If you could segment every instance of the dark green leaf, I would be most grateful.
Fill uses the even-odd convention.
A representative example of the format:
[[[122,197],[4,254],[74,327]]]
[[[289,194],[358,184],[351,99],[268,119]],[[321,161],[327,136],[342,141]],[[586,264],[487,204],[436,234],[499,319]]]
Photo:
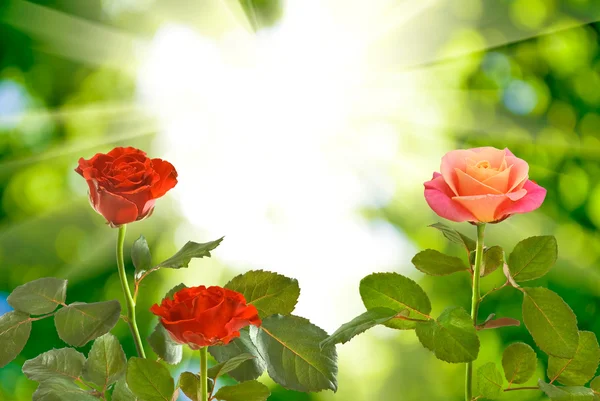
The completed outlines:
[[[261,318],[264,318],[274,314],[279,314],[286,315],[292,313],[299,298],[300,290],[297,280],[289,278],[279,274],[260,270],[256,271],[250,271],[236,277],[226,284],[225,287],[243,294],[248,304],[254,305],[257,309]]]
[[[397,316],[399,312],[386,308],[375,308],[366,312],[349,322],[344,324],[329,337],[319,344],[322,347],[332,346],[338,343],[346,343],[355,336],[364,332],[377,325],[386,323],[391,319]]]
[[[114,300],[110,301],[93,303],[73,303],[59,310],[55,315],[55,325],[60,338],[67,343],[73,346],[82,347],[90,341],[107,333],[115,326],[120,317],[121,307],[119,301]]]
[[[135,396],[129,389],[126,383],[125,379],[120,379],[116,384],[113,391],[112,396],[112,401],[136,401],[138,400]]]
[[[22,370],[26,377],[34,381],[41,382],[48,379],[60,377],[71,380],[75,380],[81,375],[86,359],[84,355],[71,348],[64,348],[60,349],[53,349],[25,362],[23,365]]]
[[[536,279],[545,275],[556,262],[558,252],[556,239],[552,236],[537,236],[528,238],[518,243],[509,257],[508,266],[512,276],[515,281],[520,282]]]
[[[480,345],[476,330],[469,314],[463,309],[459,307],[448,307],[440,316],[437,321],[431,320],[417,324],[416,333],[419,339],[424,346],[432,351],[438,359],[452,363],[470,362],[476,359],[478,355]]]
[[[218,364],[208,369],[208,377],[215,380],[222,375],[227,373],[237,368],[246,361],[257,358],[251,354],[240,354],[224,362]]]
[[[482,262],[481,276],[487,276],[495,271],[504,264],[504,252],[502,248],[498,246],[494,246],[485,249],[484,252]]]
[[[169,334],[162,324],[158,323],[154,330],[147,340],[150,346],[159,357],[167,363],[172,364],[176,364],[180,362],[182,358],[182,345],[173,341]]]
[[[526,326],[539,348],[543,350],[547,354],[563,358],[572,358],[575,354],[578,346],[579,336],[576,317],[570,307],[555,293],[547,289],[541,288],[527,288],[523,289],[524,293],[523,308],[523,320]]]
[[[255,358],[242,363],[240,366],[228,373],[230,376],[239,381],[245,381],[257,379],[263,373],[266,368],[265,363],[256,347],[250,338],[248,329],[244,329],[240,331],[240,337],[236,339],[227,345],[221,346],[215,346],[209,347],[209,352],[220,364],[242,354],[252,354]]]
[[[64,303],[66,296],[67,280],[50,277],[35,280],[22,285],[18,287],[8,296],[7,301],[15,310],[35,315],[39,315],[53,312],[59,305]]]
[[[171,268],[176,269],[189,267],[188,266],[192,258],[211,257],[210,251],[216,248],[222,242],[223,238],[207,243],[198,243],[190,241],[183,246],[177,253],[168,259],[158,264],[158,267]]]
[[[48,379],[41,383],[35,392],[32,397],[32,401],[98,401],[98,399],[81,388],[71,381],[63,378],[54,378],[52,379]]]
[[[501,373],[493,362],[488,362],[477,369],[478,387],[478,393],[484,397],[491,400],[499,398],[503,393],[503,378]]]
[[[412,262],[416,268],[424,273],[435,276],[443,276],[462,271],[469,271],[469,267],[459,258],[452,256],[446,255],[438,251],[431,249],[427,249],[414,256]]]
[[[368,310],[380,307],[391,309],[399,313],[405,311],[407,318],[416,319],[428,320],[428,315],[431,311],[431,304],[427,295],[417,283],[410,279],[396,273],[374,273],[362,279],[360,285],[360,292],[364,305]],[[385,326],[397,329],[415,329],[416,322],[397,319],[385,323]]]
[[[574,357],[567,359],[549,356],[547,373],[551,381],[557,381],[562,384],[569,386],[575,386],[584,385],[593,378],[597,369],[600,359],[600,348],[596,337],[594,333],[587,331],[580,331],[578,348]]]
[[[88,356],[88,359],[84,367],[83,375],[84,379],[92,382],[104,388],[120,379],[124,374],[126,370],[127,360],[120,343],[114,335],[108,333],[95,340]]]
[[[29,315],[18,311],[12,311],[0,316],[0,368],[5,366],[14,359],[23,349],[30,335],[32,325]]]
[[[144,236],[142,234],[134,243],[131,250],[131,256],[135,269],[135,280],[139,279],[143,274],[146,271],[152,268],[151,253],[147,242]]]
[[[257,381],[248,381],[237,385],[221,387],[215,395],[215,398],[222,401],[266,401],[270,394],[269,388]]]
[[[158,362],[136,357],[133,357],[128,361],[126,378],[127,384],[132,393],[137,397],[145,401],[171,401],[175,388],[174,381],[166,367]]]
[[[472,239],[453,229],[441,223],[435,223],[429,227],[435,228],[442,232],[445,237],[452,242],[456,243],[463,246],[468,252],[475,250],[476,246],[476,242]]]
[[[594,401],[594,393],[591,389],[583,387],[559,387],[543,382],[541,379],[538,383],[541,390],[553,401]]]
[[[506,378],[509,383],[521,384],[524,383],[532,377],[535,372],[537,365],[537,357],[534,350],[528,345],[524,343],[519,342],[509,345],[505,350],[502,359],[502,364]]]
[[[326,332],[302,317],[274,315],[263,320],[261,328],[250,327],[260,354],[264,357],[270,377],[276,382],[286,388],[298,391],[310,392],[330,389],[335,391],[337,387],[336,375],[337,371],[336,361],[337,357],[336,351],[334,346],[321,349],[319,345],[327,336]]]

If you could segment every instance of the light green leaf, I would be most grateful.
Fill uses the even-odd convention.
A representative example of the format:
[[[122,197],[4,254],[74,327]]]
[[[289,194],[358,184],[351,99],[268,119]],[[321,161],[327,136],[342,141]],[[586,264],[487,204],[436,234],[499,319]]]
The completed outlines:
[[[306,319],[290,315],[273,315],[263,320],[261,328],[251,327],[252,336],[260,354],[264,357],[270,377],[276,382],[286,388],[298,391],[310,392],[328,389],[337,390],[337,367],[336,363],[337,357],[335,347],[320,348],[319,344],[327,337],[327,333]]]
[[[215,398],[222,401],[266,401],[270,394],[269,388],[257,381],[248,381],[237,385],[221,387],[215,395]]]
[[[597,376],[592,380],[590,384],[590,388],[596,393],[600,394],[600,376]]]
[[[539,348],[549,355],[564,358],[572,358],[576,352],[579,340],[579,335],[576,317],[570,307],[555,293],[547,289],[539,287],[540,288],[524,288],[523,313],[523,320],[526,326]]]
[[[158,362],[137,357],[133,357],[128,361],[126,378],[127,384],[132,393],[137,397],[145,401],[171,401],[175,388],[174,381],[166,367]]]
[[[541,390],[553,401],[594,401],[594,393],[591,389],[584,387],[576,386],[578,387],[559,387],[543,382],[541,379],[538,383]]]
[[[169,334],[162,324],[158,323],[154,330],[148,338],[147,341],[155,353],[168,364],[178,364],[182,358],[182,345],[173,341]]]
[[[475,250],[476,246],[476,242],[472,239],[453,229],[439,222],[429,226],[435,228],[442,232],[445,237],[452,242],[456,243],[463,246],[468,252]]]
[[[406,317],[413,319],[428,320],[428,315],[431,311],[431,304],[427,295],[417,283],[410,279],[396,273],[374,273],[362,279],[360,285],[360,292],[364,305],[368,310],[380,307],[391,309],[399,313],[404,311]],[[397,329],[415,329],[416,323],[412,321],[395,319],[385,323],[385,326]]]
[[[137,280],[148,270],[152,268],[151,253],[147,242],[144,236],[142,234],[133,244],[131,251],[131,256],[133,264],[135,268],[135,279]]]
[[[178,269],[183,268],[187,268],[192,258],[210,257],[211,256],[210,252],[216,248],[222,242],[223,238],[206,243],[198,243],[190,241],[185,244],[177,253],[168,259],[158,264],[157,267]]]
[[[515,281],[520,282],[536,279],[545,275],[556,262],[558,253],[556,238],[552,236],[537,236],[528,238],[518,243],[509,257],[508,262],[508,266],[512,277]]]
[[[483,254],[481,274],[482,277],[487,276],[495,271],[504,264],[504,252],[502,248],[498,246],[493,246],[485,249]]]
[[[387,308],[373,308],[350,321],[350,322],[344,324],[330,336],[319,345],[322,347],[332,346],[338,343],[345,343],[351,340],[355,336],[362,333],[375,326],[380,324],[384,324],[398,315],[398,312]]]
[[[7,301],[15,310],[34,315],[39,315],[53,312],[60,304],[64,303],[66,296],[67,280],[50,277],[35,280],[22,285],[18,287],[8,296]]]
[[[412,260],[413,265],[419,270],[424,273],[435,276],[442,276],[451,274],[456,272],[469,271],[469,267],[459,258],[452,256],[446,255],[438,251],[431,249],[427,249],[414,256]]]
[[[248,304],[254,305],[257,309],[261,318],[264,318],[274,314],[279,314],[286,315],[292,313],[298,300],[300,293],[300,289],[296,279],[289,278],[279,274],[265,271],[259,270],[255,271],[250,271],[236,277],[226,284],[225,287],[243,294]]]
[[[246,361],[251,360],[257,358],[253,355],[248,353],[238,355],[224,362],[218,364],[208,369],[208,377],[215,380],[222,375],[227,373],[237,368]]]
[[[115,326],[120,317],[121,307],[119,301],[114,300],[110,301],[93,303],[74,303],[60,309],[54,316],[55,324],[59,337],[64,341],[72,346],[81,347],[90,341],[107,333]]]
[[[22,371],[28,379],[39,382],[49,379],[60,377],[70,380],[75,380],[81,375],[86,359],[84,355],[71,348],[63,348],[61,349],[54,349],[41,354],[35,358],[28,360],[23,364]]]
[[[432,320],[417,324],[416,333],[419,339],[424,346],[433,352],[438,359],[452,363],[470,362],[476,359],[478,355],[480,345],[476,330],[469,314],[463,309],[459,307],[448,307],[440,316],[436,321]]]
[[[521,342],[510,344],[504,351],[502,359],[502,364],[506,378],[509,383],[521,384],[524,383],[532,377],[535,372],[537,365],[537,357],[534,350],[528,345]]]
[[[503,378],[501,373],[493,362],[488,362],[477,369],[478,385],[478,393],[484,397],[491,400],[499,398],[503,393]]]
[[[128,387],[124,378],[119,380],[118,380],[114,388],[112,395],[112,401],[138,401],[138,400]]]
[[[185,395],[193,401],[201,401],[201,385],[200,381],[201,379],[199,375],[189,372],[183,372],[180,376],[178,382],[178,387],[183,391]],[[212,379],[208,379],[208,391],[212,392],[214,385]]]
[[[108,333],[95,340],[93,344],[84,367],[83,374],[84,379],[92,382],[104,388],[120,379],[125,373],[127,365],[127,360],[120,343],[114,335]]]
[[[29,315],[18,311],[12,311],[0,316],[0,347],[0,368],[5,366],[14,359],[23,349],[30,335],[32,325]]]
[[[62,378],[54,378],[43,381],[32,396],[32,401],[97,401],[100,400],[82,389],[70,380]]]
[[[584,385],[593,378],[597,369],[600,359],[600,348],[596,337],[593,332],[585,331],[579,331],[579,342],[577,350],[573,358],[568,359],[549,356],[547,373],[551,381],[557,381],[562,384],[569,386],[575,386]]]
[[[227,345],[219,346],[213,346],[208,348],[210,354],[220,363],[225,362],[237,356],[244,354],[252,354],[255,358],[244,362],[234,370],[228,372],[228,375],[239,381],[245,381],[257,379],[263,373],[266,368],[265,362],[250,337],[248,328],[240,331],[240,337],[231,342]]]

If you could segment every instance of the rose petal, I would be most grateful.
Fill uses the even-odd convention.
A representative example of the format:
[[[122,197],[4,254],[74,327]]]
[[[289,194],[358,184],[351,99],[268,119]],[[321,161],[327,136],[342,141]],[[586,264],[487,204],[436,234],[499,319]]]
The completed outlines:
[[[472,221],[476,220],[472,213],[471,213],[459,204],[451,199],[454,195],[442,176],[438,173],[434,173],[432,180],[425,183],[425,197],[428,204],[435,213],[442,217],[455,222]]]
[[[506,154],[505,150],[501,150],[493,147],[478,147],[470,150],[478,155],[474,158],[477,162],[487,160],[493,168],[498,169],[500,168],[505,160]]]
[[[138,216],[138,209],[136,205],[128,200],[120,196],[107,191],[99,187],[97,201],[94,205],[96,211],[102,215],[109,222],[111,226],[116,227],[136,221]]]
[[[462,196],[454,197],[453,200],[461,205],[475,216],[475,221],[484,222],[492,222],[499,219],[496,212],[501,205],[508,199],[505,194],[499,195],[488,195],[466,196]]]
[[[494,188],[483,183],[472,177],[468,175],[464,172],[458,169],[455,169],[456,174],[458,181],[458,191],[461,196],[483,195],[488,194],[501,194],[503,193]]]
[[[125,154],[129,154],[130,155],[135,154],[139,155],[146,156],[145,152],[139,149],[132,147],[117,147],[115,148],[106,154],[114,159],[116,159],[121,156]]]
[[[454,194],[453,196],[459,195],[457,188],[458,184],[455,169],[466,171],[466,162],[467,158],[474,158],[475,153],[469,150],[455,150],[449,152],[443,156],[441,164],[441,173],[447,185]]]
[[[528,163],[523,160],[513,156],[507,156],[507,162],[511,167],[511,174],[509,180],[510,185],[507,192],[511,192],[519,187],[522,187],[525,181],[527,180],[529,171],[529,167]]]
[[[484,184],[495,189],[500,193],[504,193],[508,192],[509,188],[509,183],[512,166],[508,166],[507,168],[495,175],[490,177],[483,181]]]
[[[165,194],[177,184],[177,173],[173,165],[170,163],[161,159],[152,159],[154,171],[158,174],[160,178],[152,187],[152,194],[155,199],[161,197]]]
[[[530,180],[527,180],[522,190],[527,192],[524,196],[515,202],[512,202],[502,209],[501,213],[504,215],[509,215],[513,214],[526,213],[535,210],[541,206],[546,196],[547,190]]]

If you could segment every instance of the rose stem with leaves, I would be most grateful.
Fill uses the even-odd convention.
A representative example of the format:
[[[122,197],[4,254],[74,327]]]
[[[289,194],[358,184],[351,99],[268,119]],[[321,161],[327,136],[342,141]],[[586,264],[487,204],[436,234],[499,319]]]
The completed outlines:
[[[473,320],[473,324],[477,327],[477,317],[479,308],[479,304],[481,299],[480,294],[480,287],[481,269],[483,257],[483,247],[484,239],[485,223],[477,223],[477,236],[475,260],[473,278],[471,312],[471,316]],[[473,362],[468,362],[466,367],[465,388],[465,401],[471,401],[473,397],[472,392]]]
[[[200,385],[201,397],[200,401],[208,401],[208,375],[207,368],[208,370],[207,358],[208,360],[207,353],[207,346],[200,348],[200,372],[201,378]]]
[[[132,297],[125,271],[124,256],[123,250],[126,231],[126,225],[121,225],[118,232],[117,249],[117,262],[119,275],[124,296],[127,307],[127,322],[134,340],[137,352],[139,357],[145,358],[145,354],[142,342],[136,322],[135,307],[135,302]]]

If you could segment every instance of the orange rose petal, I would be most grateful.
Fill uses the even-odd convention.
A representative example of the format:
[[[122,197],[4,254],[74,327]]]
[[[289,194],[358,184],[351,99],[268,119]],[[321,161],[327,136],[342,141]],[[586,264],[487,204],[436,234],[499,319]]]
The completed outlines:
[[[508,166],[507,168],[495,175],[490,177],[483,181],[484,184],[495,189],[500,193],[504,193],[508,192],[509,188],[509,182],[512,166]]]
[[[472,213],[475,217],[477,221],[486,223],[495,221],[499,219],[496,214],[497,209],[508,199],[504,194],[500,195],[489,195],[467,196],[460,196],[451,198]]]
[[[466,171],[466,160],[469,158],[474,158],[475,153],[469,150],[457,150],[448,152],[444,157],[443,156],[440,170],[445,182],[455,195],[459,195],[457,188],[458,184],[455,169]]]
[[[511,174],[509,180],[509,188],[506,192],[511,192],[520,186],[523,187],[524,183],[528,178],[529,169],[529,165],[523,160],[513,156],[508,156],[507,161],[511,167]]]
[[[501,150],[491,147],[481,147],[472,149],[472,150],[477,156],[473,158],[477,161],[481,161],[486,160],[491,164],[492,168],[499,170],[504,163],[506,155],[505,150]]]
[[[458,191],[461,196],[486,195],[487,194],[501,194],[503,193],[492,187],[487,185],[468,175],[464,172],[458,169],[455,169],[456,174],[458,181]]]

